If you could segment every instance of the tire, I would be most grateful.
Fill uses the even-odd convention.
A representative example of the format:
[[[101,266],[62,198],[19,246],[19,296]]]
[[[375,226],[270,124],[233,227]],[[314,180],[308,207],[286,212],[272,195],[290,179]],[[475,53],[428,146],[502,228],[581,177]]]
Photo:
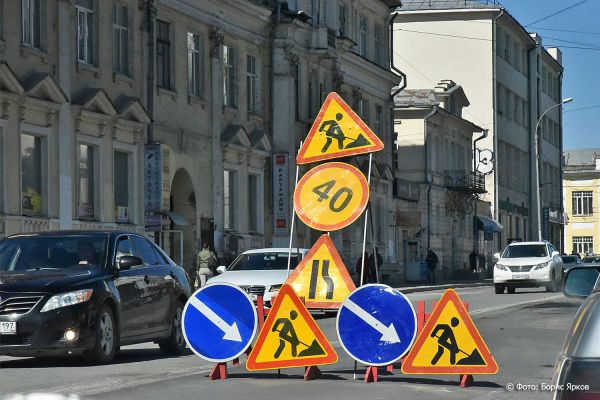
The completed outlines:
[[[546,291],[549,292],[556,292],[557,290],[557,286],[555,278],[554,273],[551,274],[551,279],[550,283],[546,285]]]
[[[494,284],[495,294],[503,294],[505,289],[505,286],[500,284]]]
[[[84,353],[83,356],[86,361],[93,364],[109,364],[113,359],[118,346],[118,336],[117,327],[112,309],[105,303],[101,308],[98,314],[98,318],[95,329],[96,339],[95,345],[93,349]]]
[[[168,355],[180,355],[184,353],[186,346],[186,342],[183,334],[182,325],[182,317],[184,305],[180,302],[177,302],[177,306],[171,323],[171,333],[167,339],[158,342],[160,348],[163,354]]]
[[[509,287],[511,286],[507,287],[507,293],[510,294],[514,294],[516,290],[516,288],[514,287]]]

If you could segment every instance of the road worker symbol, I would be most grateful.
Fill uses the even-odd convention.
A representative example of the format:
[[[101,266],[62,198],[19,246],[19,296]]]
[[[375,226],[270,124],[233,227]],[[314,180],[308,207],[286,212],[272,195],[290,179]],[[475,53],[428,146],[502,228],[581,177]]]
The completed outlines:
[[[321,355],[325,354],[324,350],[315,339],[310,345],[300,341],[294,328],[292,321],[298,317],[298,313],[294,310],[291,310],[288,318],[280,318],[276,320],[272,328],[272,332],[279,332],[279,345],[273,357],[278,360],[286,346],[286,344],[289,344],[292,357],[298,357]],[[307,347],[299,353],[297,350],[299,345]]]
[[[449,289],[444,294],[433,311],[411,350],[402,363],[402,371],[406,374],[494,374],[498,372],[498,366],[476,328],[465,307],[454,290]]]
[[[375,152],[384,149],[383,143],[378,137],[344,101],[337,93],[331,92],[327,97],[320,110],[300,150],[296,160],[299,165],[348,156]]]

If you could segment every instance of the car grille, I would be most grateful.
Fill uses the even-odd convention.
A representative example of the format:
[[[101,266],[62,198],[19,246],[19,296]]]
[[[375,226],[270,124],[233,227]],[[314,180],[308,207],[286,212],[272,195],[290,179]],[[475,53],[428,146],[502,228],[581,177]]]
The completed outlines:
[[[511,271],[512,272],[528,272],[531,270],[532,266],[528,265],[529,266],[509,266],[509,268]]]
[[[265,286],[241,286],[241,288],[249,294],[258,295],[264,295],[265,291]]]
[[[8,298],[4,300],[0,303],[0,315],[20,314],[24,314],[30,311],[41,300],[43,296],[39,295],[31,295],[27,296],[19,296]],[[4,294],[2,297],[4,299]]]
[[[21,333],[16,335],[0,335],[0,346],[17,345],[28,345],[31,343],[32,333]]]

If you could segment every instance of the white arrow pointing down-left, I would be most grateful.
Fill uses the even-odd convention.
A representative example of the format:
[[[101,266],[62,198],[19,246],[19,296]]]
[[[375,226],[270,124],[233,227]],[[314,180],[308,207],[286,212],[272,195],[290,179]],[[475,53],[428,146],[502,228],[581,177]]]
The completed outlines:
[[[230,325],[228,324],[211,309],[194,296],[189,299],[190,304],[201,313],[221,330],[225,333],[222,339],[231,341],[242,342],[242,339],[236,322]]]
[[[343,304],[346,308],[357,316],[370,326],[377,331],[382,334],[380,341],[385,342],[392,344],[401,342],[393,323],[386,327],[386,326],[375,318],[370,314],[355,303],[348,299]]]

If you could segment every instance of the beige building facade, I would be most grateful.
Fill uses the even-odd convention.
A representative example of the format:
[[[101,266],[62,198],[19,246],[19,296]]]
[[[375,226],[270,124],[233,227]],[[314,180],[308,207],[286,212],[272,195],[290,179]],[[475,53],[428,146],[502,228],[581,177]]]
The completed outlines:
[[[489,131],[488,137],[478,142],[477,149],[491,155],[484,160],[483,170],[487,171],[485,200],[490,202],[493,219],[503,226],[496,250],[500,250],[511,240],[536,240],[543,222],[539,216],[544,214],[556,216],[545,225],[542,236],[561,248],[563,214],[561,188],[562,123],[560,106],[550,110],[540,121],[539,141],[540,157],[541,210],[537,208],[535,127],[540,116],[549,108],[562,101],[562,57],[559,49],[545,49],[540,36],[530,33],[496,1],[448,1],[432,3],[421,0],[408,0],[398,9],[394,22],[394,63],[408,75],[408,84],[412,87],[427,87],[443,78],[458,81],[468,94],[472,105],[465,113],[465,117]]]

